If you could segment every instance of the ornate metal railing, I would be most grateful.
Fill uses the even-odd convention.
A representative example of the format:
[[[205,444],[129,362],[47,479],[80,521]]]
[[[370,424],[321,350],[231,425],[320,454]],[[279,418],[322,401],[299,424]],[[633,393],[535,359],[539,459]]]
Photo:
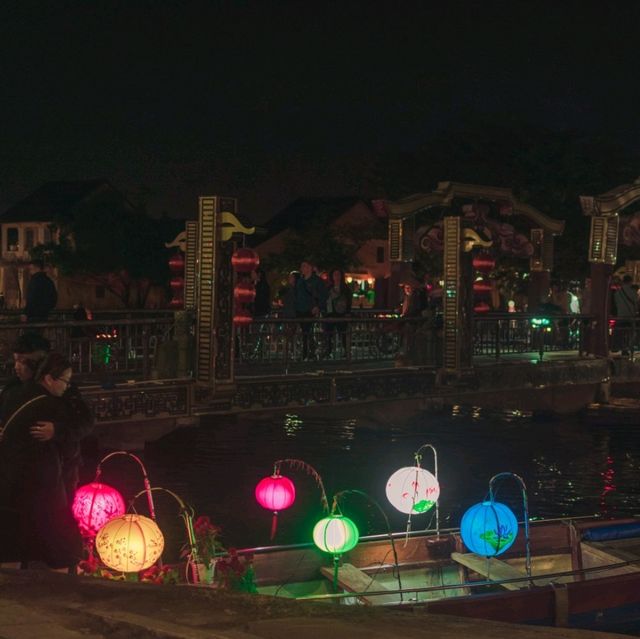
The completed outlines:
[[[406,364],[434,366],[438,364],[441,348],[439,329],[435,320],[422,318],[408,319],[380,313],[378,317],[324,318],[312,319],[284,319],[272,318],[257,320],[246,326],[239,327],[236,332],[236,369],[238,373],[256,371],[268,366],[274,371],[309,362],[342,365],[368,362],[372,363],[399,362]]]
[[[474,355],[492,356],[497,359],[508,354],[536,353],[542,358],[545,353],[555,351],[574,351],[581,355],[587,352],[588,338],[592,317],[583,315],[504,313],[493,313],[485,315],[476,315],[474,319],[475,328],[474,341]]]
[[[634,354],[640,350],[640,318],[616,317],[610,317],[607,331],[609,347],[609,351],[614,354],[632,358]]]
[[[178,320],[172,314],[159,317],[145,317],[141,319],[126,319],[115,317],[105,317],[89,321],[52,321],[44,323],[24,323],[7,320],[0,322],[0,359],[3,364],[0,376],[0,382],[12,375],[12,345],[23,332],[38,332],[50,341],[52,349],[65,354],[71,362],[76,377],[85,382],[95,381],[103,384],[108,380],[143,380],[191,376],[189,365],[190,357],[186,353],[181,360],[179,350],[190,349],[188,320],[183,317]],[[177,370],[180,361],[186,362],[181,370]]]

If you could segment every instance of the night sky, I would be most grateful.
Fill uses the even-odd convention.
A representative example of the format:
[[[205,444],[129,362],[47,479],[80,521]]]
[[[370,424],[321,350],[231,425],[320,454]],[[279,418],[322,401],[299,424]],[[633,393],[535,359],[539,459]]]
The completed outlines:
[[[573,128],[609,136],[637,150],[640,146],[640,2],[421,2],[191,2],[135,1],[123,2],[5,1],[0,11],[0,155],[0,208],[1,212],[46,181],[104,177],[133,197],[147,202],[150,213],[194,217],[199,194],[218,194],[239,196],[241,213],[260,223],[299,196],[375,195],[366,183],[371,167],[381,153],[412,149],[453,126],[469,112],[500,119],[507,115],[558,130]]]

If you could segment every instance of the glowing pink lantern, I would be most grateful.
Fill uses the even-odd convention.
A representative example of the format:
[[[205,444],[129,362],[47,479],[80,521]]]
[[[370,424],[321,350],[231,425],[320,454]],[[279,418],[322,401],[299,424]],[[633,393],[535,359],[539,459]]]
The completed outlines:
[[[91,538],[95,537],[100,528],[111,519],[125,514],[125,503],[121,494],[113,487],[96,482],[79,487],[76,492],[72,506],[73,515],[77,522],[83,536]]]
[[[277,473],[271,476],[263,478],[257,485],[255,491],[256,500],[264,508],[273,512],[271,535],[271,540],[275,536],[277,525],[277,512],[288,508],[294,503],[295,497],[295,488],[293,482],[289,479]]]

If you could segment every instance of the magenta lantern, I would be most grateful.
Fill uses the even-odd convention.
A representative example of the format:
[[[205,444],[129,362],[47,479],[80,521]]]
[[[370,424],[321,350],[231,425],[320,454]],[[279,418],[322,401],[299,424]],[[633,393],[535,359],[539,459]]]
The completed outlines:
[[[277,512],[290,507],[295,502],[295,488],[293,482],[289,479],[277,473],[271,476],[263,478],[257,485],[255,491],[256,500],[264,508],[273,512],[271,535],[271,540],[275,536],[277,525]]]
[[[77,522],[82,535],[89,538],[94,538],[101,527],[110,520],[125,513],[125,503],[121,494],[113,487],[97,482],[92,483],[79,487],[75,494],[72,506],[72,513]]]

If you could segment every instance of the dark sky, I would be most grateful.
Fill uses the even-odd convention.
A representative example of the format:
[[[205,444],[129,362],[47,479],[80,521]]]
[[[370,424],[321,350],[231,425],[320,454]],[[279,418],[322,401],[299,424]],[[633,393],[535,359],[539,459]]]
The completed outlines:
[[[97,1],[5,2],[0,10],[0,211],[48,180],[105,177],[124,190],[146,199],[153,214],[195,215],[198,194],[238,195],[241,212],[261,222],[298,196],[366,194],[367,171],[379,153],[414,148],[473,112],[500,118],[507,114],[555,129],[578,128],[615,138],[637,149],[640,145],[640,2],[419,2],[283,2]]]

